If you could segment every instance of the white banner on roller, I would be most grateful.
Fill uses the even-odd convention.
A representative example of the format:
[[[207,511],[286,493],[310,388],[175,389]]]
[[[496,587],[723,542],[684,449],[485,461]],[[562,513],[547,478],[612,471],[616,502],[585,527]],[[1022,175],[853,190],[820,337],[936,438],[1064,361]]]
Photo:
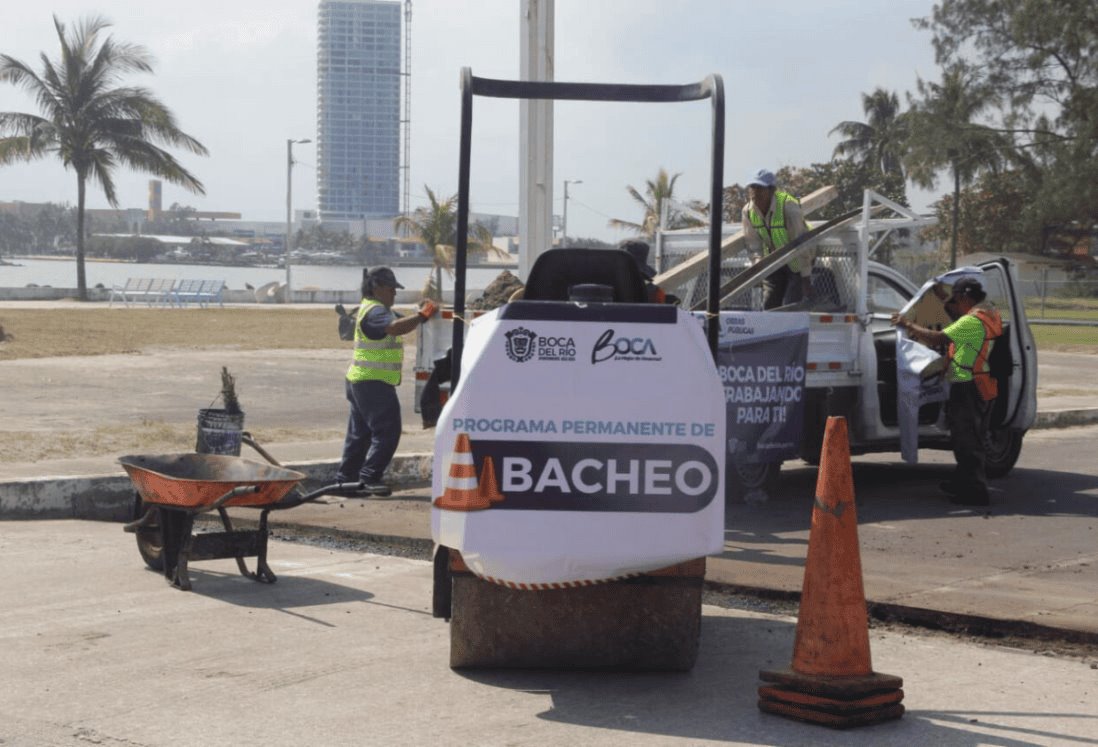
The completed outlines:
[[[511,304],[472,323],[463,356],[462,376],[437,425],[433,482],[432,534],[437,543],[459,550],[467,566],[479,576],[500,583],[533,588],[612,579],[653,570],[723,550],[724,526],[723,445],[725,436],[723,389],[700,327],[689,315],[671,307],[606,306],[589,309],[567,304]]]

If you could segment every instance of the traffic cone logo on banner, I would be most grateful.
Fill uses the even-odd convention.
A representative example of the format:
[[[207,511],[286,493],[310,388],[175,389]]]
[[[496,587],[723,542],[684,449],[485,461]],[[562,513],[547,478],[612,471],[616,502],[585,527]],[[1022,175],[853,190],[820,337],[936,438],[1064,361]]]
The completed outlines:
[[[479,480],[478,487],[480,494],[494,504],[504,500],[505,496],[499,490],[494,468],[494,463],[491,456],[485,456]]]
[[[760,686],[758,706],[761,710],[803,721],[841,728],[879,722],[902,717],[902,677],[872,672],[866,606],[863,585],[846,419],[832,416],[827,421],[819,469],[792,660],[788,670],[760,671],[760,679],[773,684]]]
[[[433,504],[438,508],[456,511],[473,511],[489,508],[491,504],[490,500],[479,492],[471,443],[468,434],[463,432],[457,434],[442,495],[436,498]]]

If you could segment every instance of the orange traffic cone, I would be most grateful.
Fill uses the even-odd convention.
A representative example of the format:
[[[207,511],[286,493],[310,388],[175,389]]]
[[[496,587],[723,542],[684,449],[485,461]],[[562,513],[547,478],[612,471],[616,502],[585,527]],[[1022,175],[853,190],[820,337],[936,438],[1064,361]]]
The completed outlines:
[[[759,672],[761,680],[776,684],[759,686],[759,709],[799,720],[843,728],[899,718],[902,714],[902,678],[872,671],[860,556],[846,420],[841,417],[830,417],[827,422],[819,470],[791,668],[783,670]]]
[[[454,449],[452,453],[450,466],[443,493],[433,503],[438,508],[456,511],[472,511],[490,508],[490,500],[479,492],[470,438],[467,433],[457,433]]]
[[[479,479],[478,488],[481,496],[488,499],[492,503],[497,503],[504,500],[505,496],[500,492],[494,469],[494,464],[491,456],[485,456],[483,460],[483,465]]]

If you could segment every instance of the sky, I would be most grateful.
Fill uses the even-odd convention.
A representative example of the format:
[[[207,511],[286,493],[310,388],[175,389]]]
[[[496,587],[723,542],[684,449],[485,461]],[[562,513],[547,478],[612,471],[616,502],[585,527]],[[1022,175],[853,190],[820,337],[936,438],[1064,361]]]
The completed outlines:
[[[555,0],[555,78],[559,81],[653,84],[695,83],[714,73],[723,76],[726,100],[725,184],[742,183],[759,168],[801,167],[830,159],[839,138],[827,133],[842,120],[864,121],[862,95],[880,87],[897,92],[903,102],[918,80],[939,80],[929,33],[915,29],[910,20],[931,15],[932,1],[790,0],[775,5],[733,0]],[[247,220],[285,220],[287,138],[314,140],[294,147],[293,208],[316,208],[316,2],[312,0],[195,0],[185,3],[151,3],[146,0],[53,0],[46,6],[9,0],[0,5],[0,51],[36,66],[40,53],[56,58],[58,46],[51,13],[68,23],[96,13],[109,19],[115,38],[147,47],[155,59],[155,74],[129,76],[127,83],[148,86],[176,114],[180,127],[210,149],[208,158],[176,150],[181,162],[205,184],[205,196],[164,183],[163,205],[185,204],[201,210],[241,212]],[[710,103],[705,101],[679,104],[556,102],[554,128],[554,214],[562,213],[564,179],[569,183],[568,235],[618,241],[629,234],[606,225],[612,217],[638,222],[643,212],[627,194],[627,184],[642,189],[661,167],[679,176],[674,193],[683,200],[707,197]],[[518,79],[521,2],[517,0],[414,0],[412,28],[411,207],[427,203],[424,185],[447,197],[457,191],[460,68],[468,67],[479,77]],[[474,108],[470,203],[474,212],[518,215],[519,103],[477,97]],[[0,201],[76,203],[75,177],[54,158],[0,168]],[[148,175],[119,169],[115,181],[121,207],[146,207]],[[37,112],[32,98],[11,84],[0,84],[0,111]],[[923,210],[949,188],[941,183],[932,193],[908,189],[914,208]],[[100,190],[91,188],[88,207],[108,207]]]

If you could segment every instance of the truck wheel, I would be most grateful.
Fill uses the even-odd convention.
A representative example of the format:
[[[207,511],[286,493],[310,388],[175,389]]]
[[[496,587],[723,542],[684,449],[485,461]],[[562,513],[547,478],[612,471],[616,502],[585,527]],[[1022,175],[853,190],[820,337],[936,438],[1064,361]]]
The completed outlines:
[[[1022,446],[1025,431],[1003,428],[999,429],[993,429],[989,432],[986,442],[986,473],[989,478],[998,478],[1007,475],[1014,467],[1019,457]]]
[[[730,465],[726,471],[726,495],[727,499],[743,500],[748,494],[762,492],[769,495],[776,486],[782,463],[777,461],[768,463]]]

